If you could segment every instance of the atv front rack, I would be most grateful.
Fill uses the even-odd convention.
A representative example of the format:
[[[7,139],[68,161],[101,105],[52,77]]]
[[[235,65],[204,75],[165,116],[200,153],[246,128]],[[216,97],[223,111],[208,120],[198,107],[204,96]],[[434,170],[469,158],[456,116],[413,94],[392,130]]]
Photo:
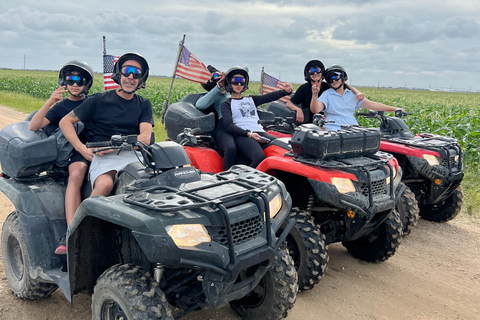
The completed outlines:
[[[154,186],[132,194],[124,195],[123,200],[124,202],[151,210],[158,211],[164,215],[171,216],[174,212],[182,210],[196,209],[208,207],[219,210],[222,214],[227,238],[227,245],[229,252],[230,261],[235,262],[236,259],[235,246],[229,212],[226,205],[231,204],[240,203],[240,200],[246,198],[257,206],[258,212],[263,213],[266,225],[266,239],[269,247],[273,247],[269,201],[265,193],[268,188],[276,182],[275,178],[268,175],[244,166],[234,166],[228,171],[217,174],[216,177],[220,180],[213,184],[205,184],[201,186],[182,190],[166,186]],[[161,199],[153,199],[149,198],[149,194],[157,195],[161,195]],[[275,249],[282,243],[278,242]]]

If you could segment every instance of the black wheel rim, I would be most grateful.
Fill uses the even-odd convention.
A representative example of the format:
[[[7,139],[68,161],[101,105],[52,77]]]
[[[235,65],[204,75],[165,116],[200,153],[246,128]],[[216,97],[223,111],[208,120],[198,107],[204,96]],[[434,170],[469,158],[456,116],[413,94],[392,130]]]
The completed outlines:
[[[296,246],[293,237],[289,234],[286,239],[286,241],[288,252],[291,257],[293,260],[295,269],[298,270],[300,263],[301,256],[299,250],[298,246]]]
[[[246,306],[250,308],[255,308],[263,304],[264,301],[266,296],[266,285],[265,276],[252,291],[244,297],[240,299],[242,305]]]
[[[117,302],[113,300],[107,300],[102,304],[101,315],[101,320],[128,320],[128,319],[123,310]]]
[[[14,275],[19,281],[23,279],[24,273],[24,263],[21,249],[18,241],[16,237],[12,236],[8,238],[8,249],[9,247],[8,253],[10,264],[11,269]]]

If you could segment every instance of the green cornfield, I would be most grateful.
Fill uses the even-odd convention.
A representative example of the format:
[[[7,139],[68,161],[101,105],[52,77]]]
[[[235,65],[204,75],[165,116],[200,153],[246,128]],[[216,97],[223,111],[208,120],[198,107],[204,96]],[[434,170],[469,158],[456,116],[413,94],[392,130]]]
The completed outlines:
[[[401,107],[413,114],[404,119],[414,134],[424,132],[438,134],[456,138],[464,149],[466,169],[466,176],[463,184],[467,191],[467,211],[471,212],[480,206],[480,188],[477,183],[480,172],[478,168],[480,132],[480,93],[463,93],[394,89],[366,88],[358,87],[368,99],[397,107]],[[24,112],[31,112],[41,107],[57,87],[58,72],[45,71],[0,70],[0,104],[8,105]],[[138,94],[150,99],[153,105],[156,125],[155,130],[157,141],[164,140],[166,135],[160,119],[162,114],[171,84],[171,78],[149,76],[145,90],[139,90]],[[205,92],[199,84],[176,78],[170,96],[169,103],[177,102],[187,94]],[[2,99],[5,93],[12,93],[33,98],[33,102],[20,106],[13,103],[5,103]],[[103,78],[102,74],[96,74],[90,94],[103,91]],[[370,127],[379,127],[378,120],[360,117],[358,121],[362,125]],[[248,94],[259,94],[260,83],[250,83]],[[301,84],[296,84],[293,89],[297,88]]]

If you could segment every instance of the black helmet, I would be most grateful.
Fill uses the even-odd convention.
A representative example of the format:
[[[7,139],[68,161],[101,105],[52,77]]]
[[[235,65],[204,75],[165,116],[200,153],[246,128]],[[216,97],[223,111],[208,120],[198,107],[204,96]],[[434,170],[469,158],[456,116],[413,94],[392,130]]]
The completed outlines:
[[[136,53],[126,53],[120,57],[117,61],[114,66],[114,70],[112,74],[111,79],[116,83],[120,85],[121,73],[121,68],[124,63],[129,60],[133,60],[138,62],[141,65],[142,73],[139,83],[136,89],[144,88],[149,74],[149,67],[147,61],[140,54]]]
[[[208,65],[207,68],[212,75],[211,79],[205,84],[201,83],[201,86],[207,91],[208,91],[212,90],[215,86],[218,80],[219,79],[214,79],[213,76],[214,73],[221,73],[216,68],[210,65]]]
[[[309,69],[313,67],[319,67],[321,71],[322,75],[324,75],[325,69],[325,68],[323,64],[320,60],[311,60],[305,65],[304,70],[304,75],[305,81],[310,81],[310,78]]]
[[[325,74],[325,78],[327,81],[327,83],[331,83],[327,80],[329,80],[329,75],[332,73],[340,73],[342,78],[344,81],[348,80],[348,76],[345,70],[341,65],[336,65],[336,64],[326,69]]]
[[[230,82],[232,77],[236,74],[238,74],[242,75],[245,79],[245,84],[243,89],[242,92],[248,90],[249,79],[248,70],[247,68],[236,66],[238,67],[233,67],[229,69],[226,73],[225,78],[225,88],[227,92],[233,92],[233,90],[231,82]]]
[[[67,73],[74,71],[79,72],[81,77],[85,79],[83,94],[87,95],[93,83],[94,74],[93,70],[89,64],[83,61],[79,60],[72,60],[63,65],[59,72],[59,76],[58,83],[61,86],[66,86],[66,79]]]

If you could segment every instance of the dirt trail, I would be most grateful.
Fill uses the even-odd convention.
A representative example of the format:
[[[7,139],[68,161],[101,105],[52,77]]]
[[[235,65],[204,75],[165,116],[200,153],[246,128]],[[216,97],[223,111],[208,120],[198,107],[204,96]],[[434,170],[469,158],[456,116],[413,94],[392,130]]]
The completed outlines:
[[[370,264],[355,259],[339,244],[329,245],[330,258],[329,269],[325,277],[312,291],[299,293],[295,307],[288,318],[294,320],[325,319],[480,319],[480,221],[473,221],[467,217],[461,215],[452,222],[441,224],[421,220],[410,236],[404,239],[396,255],[381,264]],[[37,320],[91,319],[90,304],[92,299],[86,295],[74,296],[72,307],[58,290],[48,299],[41,301],[24,301],[13,296],[8,285],[2,263],[0,263],[0,320],[28,319]],[[195,311],[184,319],[240,319],[228,306],[218,310]],[[0,129],[7,124],[24,120],[26,115],[6,107],[0,106]],[[4,222],[9,213],[15,209],[6,197],[0,193],[0,225]]]

